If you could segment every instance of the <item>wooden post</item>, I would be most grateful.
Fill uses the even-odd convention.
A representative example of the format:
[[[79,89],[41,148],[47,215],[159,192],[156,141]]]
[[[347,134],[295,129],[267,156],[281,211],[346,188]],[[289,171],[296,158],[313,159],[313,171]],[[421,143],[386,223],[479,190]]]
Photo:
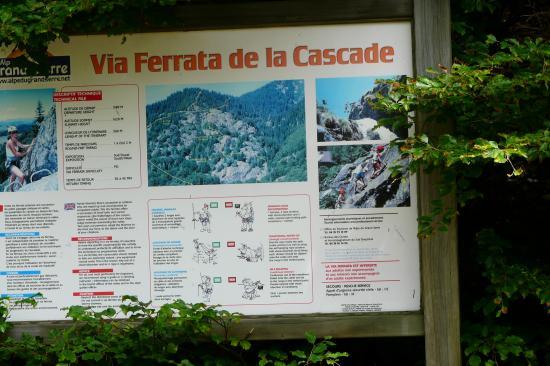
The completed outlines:
[[[426,361],[427,366],[457,366],[461,364],[459,304],[457,240],[456,220],[453,220],[447,232],[438,232],[426,239],[421,240],[421,258]],[[450,26],[450,0],[414,0],[415,56],[416,75],[423,75],[428,67],[437,68],[438,63],[449,67],[452,61]],[[441,177],[437,174],[428,174],[420,172],[419,176],[420,216],[430,212],[430,202],[438,197],[437,183]],[[428,125],[422,115],[418,115],[418,131],[433,136],[447,132],[439,126]],[[456,207],[456,202],[453,196],[445,200],[446,207]]]

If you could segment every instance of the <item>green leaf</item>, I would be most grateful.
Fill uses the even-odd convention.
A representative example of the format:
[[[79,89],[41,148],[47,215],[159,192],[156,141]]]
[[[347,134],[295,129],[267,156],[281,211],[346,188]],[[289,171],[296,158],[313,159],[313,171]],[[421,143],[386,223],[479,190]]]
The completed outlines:
[[[315,354],[321,354],[327,350],[327,345],[323,342],[324,343],[320,343],[315,346],[312,351]]]
[[[178,345],[171,342],[167,344],[166,349],[168,353],[173,354],[177,353],[178,349]]]
[[[82,354],[82,360],[93,360],[98,361],[102,359],[103,357],[103,355],[101,353],[97,352],[87,352]]]
[[[318,354],[312,353],[309,358],[309,360],[313,363],[317,363],[322,361],[323,359],[323,357],[322,356]]]
[[[477,355],[472,355],[468,360],[468,365],[471,366],[479,366],[481,363],[481,358]]]
[[[65,349],[66,350],[63,350],[59,356],[60,361],[69,361],[67,362],[72,363],[76,362],[77,359],[76,355],[73,351]]]
[[[183,359],[185,360],[181,360],[178,364],[178,366],[195,366],[195,364],[194,364],[187,359]]]
[[[291,351],[291,355],[292,355],[298,358],[302,359],[306,359],[307,357],[307,356],[304,351],[300,350],[295,350],[297,351]]]
[[[495,36],[491,34],[487,36],[487,38],[486,43],[489,44],[493,44],[497,42],[497,40]]]
[[[240,347],[244,350],[246,351],[250,349],[251,347],[251,343],[247,340],[241,340],[240,343]]]
[[[109,318],[115,316],[116,314],[116,310],[112,308],[107,308],[100,313],[102,316],[109,317]]]
[[[305,337],[308,343],[313,344],[315,344],[316,340],[316,336],[311,332],[307,331],[305,333]]]

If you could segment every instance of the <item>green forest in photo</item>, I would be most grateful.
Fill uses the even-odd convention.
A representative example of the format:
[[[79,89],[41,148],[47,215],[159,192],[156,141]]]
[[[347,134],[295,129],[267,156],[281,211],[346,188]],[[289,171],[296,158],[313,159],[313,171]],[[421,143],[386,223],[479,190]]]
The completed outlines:
[[[147,105],[148,176],[150,186],[190,185],[306,181],[306,166],[305,115],[303,81],[299,80],[271,81],[259,88],[237,97],[197,87],[183,88],[164,99]]]

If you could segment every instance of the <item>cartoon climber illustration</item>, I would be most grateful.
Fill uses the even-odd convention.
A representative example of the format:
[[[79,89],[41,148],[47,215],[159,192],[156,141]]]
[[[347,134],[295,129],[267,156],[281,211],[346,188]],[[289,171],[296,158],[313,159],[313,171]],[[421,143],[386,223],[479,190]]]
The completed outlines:
[[[236,212],[236,216],[240,217],[241,221],[241,231],[247,231],[252,232],[253,230],[252,224],[254,223],[254,212],[252,204],[252,202],[247,202],[242,205]]]
[[[206,302],[210,302],[211,296],[213,292],[213,288],[212,281],[210,276],[202,275],[201,273],[201,282],[199,283],[198,288],[199,296]]]
[[[260,281],[253,281],[249,278],[246,278],[242,280],[241,284],[244,288],[242,296],[242,298],[250,300],[254,300],[255,298],[260,297],[259,291],[263,290],[264,286]]]
[[[193,219],[192,219],[195,229],[195,221],[199,221],[201,225],[201,232],[206,232],[211,233],[211,213],[209,212],[209,208],[208,204],[205,203],[200,211],[195,211],[193,205]]]
[[[255,248],[243,243],[238,249],[239,253],[237,257],[245,260],[248,262],[259,262],[263,261],[263,248],[261,244]]]
[[[198,239],[193,239],[193,241],[195,252],[193,255],[193,259],[196,263],[201,264],[217,264],[216,260],[217,258],[217,253],[216,249],[212,248],[208,248],[204,243],[198,241]]]

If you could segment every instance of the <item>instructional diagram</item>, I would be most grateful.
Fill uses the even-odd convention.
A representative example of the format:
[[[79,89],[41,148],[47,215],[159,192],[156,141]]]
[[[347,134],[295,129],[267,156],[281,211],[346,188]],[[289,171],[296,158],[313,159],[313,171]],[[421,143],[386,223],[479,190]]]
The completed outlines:
[[[248,262],[256,262],[263,261],[263,246],[260,244],[259,246],[255,247],[254,248],[244,243],[243,243],[239,245],[238,252],[239,250],[238,258],[242,259]]]
[[[162,298],[168,294],[196,301],[226,305],[236,305],[246,303],[274,304],[291,302],[296,303],[306,303],[312,300],[312,280],[310,275],[312,263],[311,219],[309,215],[311,203],[307,195],[282,195],[278,196],[259,196],[187,199],[150,200],[149,205],[151,228],[153,216],[158,221],[160,212],[169,212],[183,216],[186,212],[196,213],[190,221],[197,220],[200,214],[208,218],[209,229],[186,224],[187,230],[155,227],[150,233],[150,243],[181,241],[183,245],[182,261],[175,264],[162,264],[153,266],[152,273],[167,273],[179,269],[191,274],[177,288],[156,288],[152,298]],[[285,275],[288,280],[290,274],[303,274],[284,285],[282,281]],[[201,207],[200,211],[196,211],[195,207]],[[153,275],[152,282],[157,281]]]
[[[193,220],[193,229],[196,229],[196,222],[200,223],[200,232],[206,232],[211,233],[211,214],[209,210],[209,206],[206,202],[199,211],[195,211],[195,206],[192,207]]]
[[[249,231],[249,232],[253,231],[254,216],[254,212],[252,202],[247,202],[242,204],[240,208],[236,210],[236,215],[240,218],[241,222],[241,231]]]
[[[193,260],[198,264],[217,264],[216,260],[217,256],[217,252],[216,248],[209,248],[203,243],[198,241],[198,239],[193,239],[193,245],[195,250],[193,256]]]
[[[199,296],[201,298],[203,302],[208,303],[210,302],[211,297],[213,290],[212,279],[210,276],[204,275],[201,274],[201,281],[198,286]]]

